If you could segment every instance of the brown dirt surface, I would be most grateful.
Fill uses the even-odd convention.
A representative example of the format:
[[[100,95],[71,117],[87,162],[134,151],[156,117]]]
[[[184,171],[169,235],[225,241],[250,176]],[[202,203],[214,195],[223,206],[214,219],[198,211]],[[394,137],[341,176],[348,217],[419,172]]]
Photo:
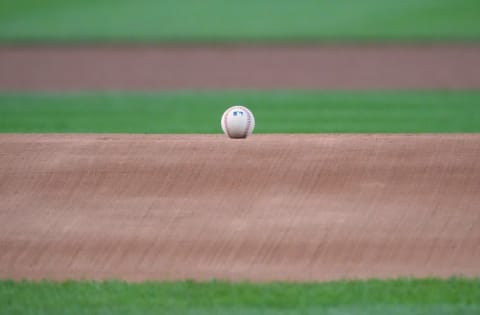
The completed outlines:
[[[471,89],[480,88],[480,45],[476,43],[453,44],[371,44],[357,45],[353,44],[307,45],[299,46],[265,45],[249,46],[243,45],[203,46],[199,45],[167,46],[0,46],[0,90],[6,91],[49,90],[161,90],[184,89],[350,89],[358,90],[369,89]]]
[[[115,278],[130,280],[174,279],[289,280],[323,280],[370,277],[480,275],[480,134],[402,135],[254,135],[246,140],[230,140],[222,135],[57,135],[1,134],[0,139],[0,278],[98,279]]]

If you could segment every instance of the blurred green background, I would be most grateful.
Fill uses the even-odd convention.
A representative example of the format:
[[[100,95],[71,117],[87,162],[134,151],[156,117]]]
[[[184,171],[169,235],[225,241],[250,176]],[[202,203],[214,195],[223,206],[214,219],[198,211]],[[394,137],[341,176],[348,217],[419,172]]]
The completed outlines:
[[[224,110],[230,105],[239,104],[247,105],[254,113],[256,120],[256,133],[264,133],[375,132],[480,132],[480,91],[412,91],[394,92],[378,91],[356,92],[284,91],[213,91],[209,92],[187,91],[139,93],[115,92],[50,94],[46,93],[22,94],[0,94],[0,132],[52,132],[147,133],[221,133],[220,120]]]
[[[344,42],[412,41],[420,43],[428,41],[455,42],[477,42],[480,38],[480,0],[366,0],[362,1],[348,0],[246,0],[242,1],[224,0],[144,0],[132,1],[120,0],[46,1],[19,0],[0,2],[0,44],[31,43],[74,43],[78,42],[155,43],[175,42],[188,43],[216,43],[242,41],[260,43],[275,41],[299,43],[339,41]],[[200,92],[190,91],[151,93],[130,93],[97,91],[93,93],[44,93],[14,94],[0,91],[0,132],[177,132],[182,133],[195,132],[210,133],[219,132],[217,121],[224,109],[232,104],[243,104],[252,108],[258,121],[256,132],[480,132],[479,118],[480,98],[475,91],[460,91],[449,93],[441,91],[383,92],[374,91],[366,93],[299,91],[295,92],[275,91],[264,92],[248,91],[225,92],[221,91]]]
[[[254,41],[387,40],[480,40],[480,1],[476,0],[334,0],[245,0],[241,1],[227,0],[94,0],[72,1],[48,0],[2,0],[0,4],[0,40],[7,41],[182,41]]]

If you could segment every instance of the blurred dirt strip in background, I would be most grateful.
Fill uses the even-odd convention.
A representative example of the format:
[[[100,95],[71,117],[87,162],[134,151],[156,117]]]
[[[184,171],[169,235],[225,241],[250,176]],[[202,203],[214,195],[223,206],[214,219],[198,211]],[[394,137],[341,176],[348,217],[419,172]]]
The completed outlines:
[[[106,89],[121,90],[221,89],[411,89],[471,89],[480,87],[480,44],[459,43],[455,44],[369,44],[357,45],[353,44],[309,45],[300,46],[264,45],[250,46],[242,45],[202,46],[195,45],[173,46],[47,46],[0,46],[0,90],[102,90]]]

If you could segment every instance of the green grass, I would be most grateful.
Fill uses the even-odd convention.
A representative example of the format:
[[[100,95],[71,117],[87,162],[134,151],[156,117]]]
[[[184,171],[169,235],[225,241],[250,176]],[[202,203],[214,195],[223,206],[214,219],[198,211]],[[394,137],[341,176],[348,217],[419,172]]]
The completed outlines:
[[[478,314],[480,310],[480,280],[476,279],[450,278],[445,280],[435,279],[409,279],[354,281],[342,281],[326,283],[274,283],[256,284],[252,283],[204,282],[163,282],[129,283],[116,281],[100,282],[82,282],[70,281],[58,283],[52,282],[26,282],[0,281],[0,314],[115,314],[119,315],[136,314],[374,314]]]
[[[82,132],[106,133],[221,133],[220,119],[223,112],[229,105],[244,104],[252,110],[256,119],[256,133],[311,133],[334,132],[360,133],[381,132],[389,133],[444,132],[480,132],[480,91],[459,92],[337,92],[231,91],[233,92],[173,92],[151,93],[123,93],[117,92],[54,94],[0,94],[0,132]]]
[[[0,40],[7,41],[104,41],[233,41],[344,40],[480,40],[480,1],[476,0],[334,0],[245,0],[241,1],[227,0],[136,0],[81,0],[71,1],[49,0],[9,0],[0,2]]]

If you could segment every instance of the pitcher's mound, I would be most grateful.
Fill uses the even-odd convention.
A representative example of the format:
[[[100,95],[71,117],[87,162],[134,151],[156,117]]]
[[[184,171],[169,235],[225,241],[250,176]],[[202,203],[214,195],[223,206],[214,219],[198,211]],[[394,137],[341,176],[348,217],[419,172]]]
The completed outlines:
[[[4,135],[0,136],[0,277],[42,279],[88,278],[93,279],[118,278],[130,280],[177,279],[322,280],[366,277],[480,275],[480,135],[255,135],[245,141],[231,141],[222,135]]]

